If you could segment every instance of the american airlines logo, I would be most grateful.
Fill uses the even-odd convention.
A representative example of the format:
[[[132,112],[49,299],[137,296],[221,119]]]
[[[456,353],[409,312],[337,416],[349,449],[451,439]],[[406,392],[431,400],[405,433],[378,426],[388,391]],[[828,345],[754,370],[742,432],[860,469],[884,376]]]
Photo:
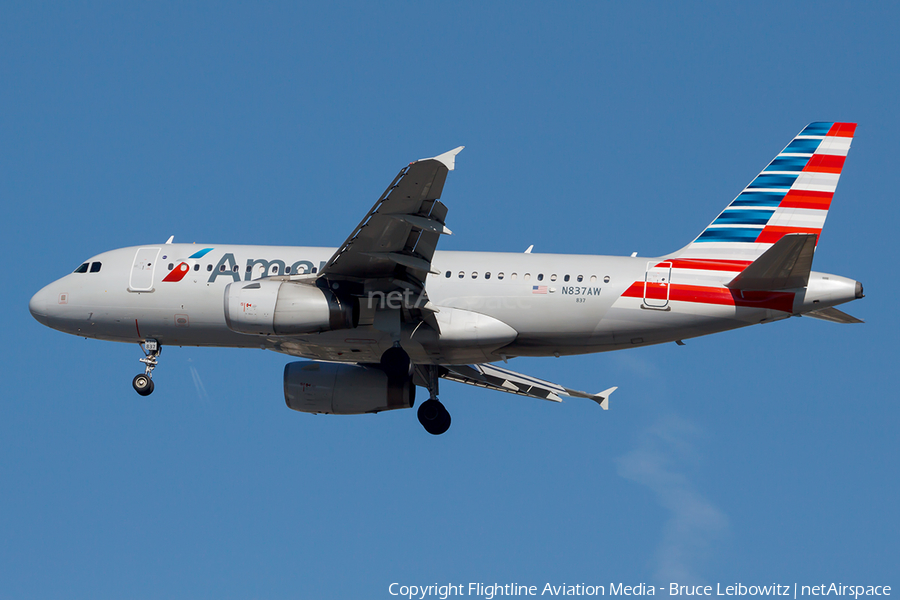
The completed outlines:
[[[273,275],[306,274],[313,273],[324,267],[326,261],[321,261],[317,268],[311,260],[299,260],[289,264],[285,261],[280,259],[265,259],[251,258],[246,260],[246,264],[243,272],[243,281],[250,281],[254,276]],[[234,282],[241,282],[241,270],[233,253],[225,253],[215,265],[206,267],[209,272],[207,283],[214,283],[219,276],[229,278]],[[171,283],[182,281],[188,273],[192,271],[199,272],[201,268],[199,263],[195,262],[210,252],[214,248],[206,248],[193,254],[186,259],[177,259],[177,263],[162,281]]]

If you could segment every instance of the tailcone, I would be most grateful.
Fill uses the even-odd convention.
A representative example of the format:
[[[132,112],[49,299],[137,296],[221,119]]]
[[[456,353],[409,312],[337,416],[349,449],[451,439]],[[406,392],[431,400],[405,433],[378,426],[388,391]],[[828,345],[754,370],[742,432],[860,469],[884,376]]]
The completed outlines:
[[[812,272],[809,278],[808,284],[803,293],[797,295],[797,301],[800,305],[795,304],[795,312],[802,313],[838,305],[864,297],[862,284],[857,281],[843,277],[824,273]]]

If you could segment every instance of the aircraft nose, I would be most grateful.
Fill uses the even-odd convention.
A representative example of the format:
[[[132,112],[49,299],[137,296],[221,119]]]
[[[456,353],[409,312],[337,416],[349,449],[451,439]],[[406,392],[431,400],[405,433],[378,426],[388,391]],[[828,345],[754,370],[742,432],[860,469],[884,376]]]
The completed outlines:
[[[57,306],[58,300],[52,288],[52,284],[43,288],[34,295],[29,302],[29,310],[34,318],[42,324],[47,325],[53,309]]]

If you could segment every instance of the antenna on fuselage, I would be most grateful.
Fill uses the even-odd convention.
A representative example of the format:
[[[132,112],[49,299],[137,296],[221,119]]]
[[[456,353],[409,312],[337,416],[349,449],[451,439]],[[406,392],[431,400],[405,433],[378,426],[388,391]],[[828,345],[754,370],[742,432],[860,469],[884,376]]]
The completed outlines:
[[[532,251],[534,247],[534,245],[532,244],[526,249],[524,253],[528,254],[532,253]]]
[[[172,244],[174,239],[174,235],[173,235],[168,238],[168,240],[164,243],[167,244]]]

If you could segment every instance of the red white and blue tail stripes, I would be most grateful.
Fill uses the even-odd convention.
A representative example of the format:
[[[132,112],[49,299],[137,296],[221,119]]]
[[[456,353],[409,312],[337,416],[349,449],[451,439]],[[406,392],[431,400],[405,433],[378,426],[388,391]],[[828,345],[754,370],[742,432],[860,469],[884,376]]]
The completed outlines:
[[[815,233],[818,237],[824,224],[856,126],[852,123],[815,122],[804,128],[693,242],[672,256],[689,259],[701,259],[753,261],[787,233]]]

